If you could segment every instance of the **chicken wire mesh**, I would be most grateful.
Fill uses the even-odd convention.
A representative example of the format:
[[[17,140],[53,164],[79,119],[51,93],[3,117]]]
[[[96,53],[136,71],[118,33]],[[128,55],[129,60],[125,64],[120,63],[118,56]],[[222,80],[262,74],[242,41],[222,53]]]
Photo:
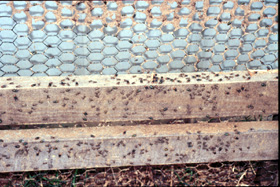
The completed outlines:
[[[278,68],[278,0],[246,0],[230,1],[214,0],[196,1],[192,0],[174,1],[155,0],[151,1],[129,1],[0,1],[0,76],[46,76],[73,75],[97,75],[158,72],[159,73],[210,71],[214,72],[253,69],[273,69]]]

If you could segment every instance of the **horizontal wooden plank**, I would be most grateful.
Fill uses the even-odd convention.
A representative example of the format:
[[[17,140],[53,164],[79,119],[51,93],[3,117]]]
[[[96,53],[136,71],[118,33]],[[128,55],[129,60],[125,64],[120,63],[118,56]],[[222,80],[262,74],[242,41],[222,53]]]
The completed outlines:
[[[253,72],[236,72],[179,74],[141,75],[98,76],[54,77],[27,77],[5,78],[0,78],[0,125],[36,124],[79,123],[125,121],[154,120],[175,119],[186,118],[219,117],[253,115],[263,114],[264,115],[278,113],[278,71],[257,71]]]
[[[0,172],[23,171],[63,169],[117,166],[140,165],[145,165],[150,164],[154,165],[186,163],[214,162],[233,161],[266,160],[278,159],[278,122],[272,121],[264,122],[236,122],[187,124],[173,125],[153,125],[131,126],[96,127],[76,128],[44,129],[14,130],[6,130],[0,131]]]

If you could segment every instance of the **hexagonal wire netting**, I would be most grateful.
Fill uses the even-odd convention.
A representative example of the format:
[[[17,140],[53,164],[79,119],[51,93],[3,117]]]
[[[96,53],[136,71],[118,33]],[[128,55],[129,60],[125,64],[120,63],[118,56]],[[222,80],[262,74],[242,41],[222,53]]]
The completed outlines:
[[[195,1],[191,0],[173,1],[156,0],[152,1],[129,1],[17,1],[0,1],[0,76],[50,76],[69,75],[122,74],[149,73],[153,72],[162,73],[207,71],[215,72],[254,69],[273,69],[278,68],[278,0],[247,0],[229,1],[215,0]]]

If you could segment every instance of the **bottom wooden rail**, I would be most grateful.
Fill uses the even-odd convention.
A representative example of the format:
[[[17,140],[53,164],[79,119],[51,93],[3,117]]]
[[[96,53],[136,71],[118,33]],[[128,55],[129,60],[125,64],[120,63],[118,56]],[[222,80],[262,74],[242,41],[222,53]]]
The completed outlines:
[[[237,122],[185,124],[171,125],[154,125],[97,127],[48,129],[10,130],[4,130],[0,131],[0,172],[26,171],[83,168],[100,167],[109,167],[136,165],[152,165],[209,162],[236,161],[259,160],[269,160],[278,159],[278,122],[270,121],[263,122]]]

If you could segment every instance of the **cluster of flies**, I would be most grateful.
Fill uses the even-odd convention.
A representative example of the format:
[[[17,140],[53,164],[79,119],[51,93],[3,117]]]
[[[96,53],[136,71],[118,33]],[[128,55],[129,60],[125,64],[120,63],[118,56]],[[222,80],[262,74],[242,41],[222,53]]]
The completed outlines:
[[[15,152],[13,157],[24,157],[28,155],[31,149],[35,157],[39,157],[43,152],[53,155],[55,154],[58,158],[65,158],[66,155],[68,159],[78,158],[77,154],[82,153],[88,153],[96,156],[93,158],[104,158],[100,162],[105,162],[110,156],[114,146],[118,149],[124,150],[123,152],[122,159],[132,165],[134,160],[138,158],[146,159],[145,164],[148,165],[158,161],[155,161],[149,151],[149,150],[153,150],[153,146],[156,146],[155,149],[161,148],[159,153],[163,155],[163,158],[172,162],[177,163],[186,162],[189,158],[190,155],[197,155],[196,151],[200,152],[203,151],[208,152],[210,151],[214,156],[220,153],[232,154],[232,153],[245,151],[250,149],[250,146],[241,146],[238,142],[242,138],[241,133],[235,124],[233,132],[226,132],[223,134],[214,135],[201,133],[201,131],[193,132],[186,131],[186,135],[168,137],[163,135],[163,136],[149,138],[149,141],[139,141],[142,137],[138,140],[133,138],[139,137],[135,134],[131,135],[127,135],[127,131],[123,131],[123,137],[119,140],[114,140],[109,144],[105,143],[106,141],[100,141],[100,137],[96,137],[94,134],[90,134],[85,140],[73,140],[72,143],[66,142],[57,137],[52,136],[43,138],[38,136],[29,142],[19,138],[18,142],[6,142],[2,139],[0,139],[0,144],[2,148],[12,149],[9,146],[14,146]],[[174,147],[176,141],[179,141],[181,145],[184,142],[186,149],[189,149],[189,153],[187,153]],[[1,157],[7,160],[11,158],[12,155],[2,154]],[[110,160],[112,161],[104,163],[108,166],[115,165],[115,160]],[[48,161],[44,161],[43,165],[49,164]],[[12,167],[11,164],[6,164],[6,167]],[[123,138],[129,138],[129,137],[135,140],[128,140]],[[255,131],[252,127],[249,131]]]
[[[142,76],[138,77],[138,84],[140,84],[135,91],[134,96],[132,91],[126,94],[122,91],[119,92],[124,96],[120,97],[124,100],[123,104],[125,105],[124,110],[126,113],[121,117],[126,118],[130,115],[135,113],[129,113],[129,108],[128,106],[131,100],[133,101],[134,97],[140,94],[143,90],[140,85],[143,85],[144,90],[155,90],[155,95],[156,94],[162,91],[165,95],[170,89],[165,90],[159,85],[171,83],[173,86],[172,90],[176,92],[180,90],[174,83],[187,83],[194,79],[199,80],[205,80],[212,81],[214,77],[219,79],[217,80],[225,79],[230,80],[240,76],[239,74],[233,73],[222,75],[218,73],[203,73],[190,75],[181,73],[176,77],[172,77],[172,78],[156,74],[148,75],[144,78]],[[200,96],[203,100],[205,106],[212,103],[212,111],[217,111],[217,97],[215,96],[211,98],[211,90],[219,90],[218,89],[218,84],[213,84],[210,90],[207,91],[204,84],[192,83],[193,89],[188,88],[189,95],[190,99],[195,99],[195,96]],[[68,97],[64,94],[72,92],[80,88],[75,89],[75,87],[62,90],[61,93],[64,97],[61,101],[57,99],[50,101],[49,88],[55,88],[59,86],[53,82],[48,82],[47,87],[42,90],[48,95],[46,97],[48,103],[58,104],[62,103],[62,107],[67,107],[66,102],[70,100],[72,96]],[[19,94],[21,89],[17,87],[15,88],[12,78],[7,79],[8,84],[2,85],[2,88],[8,88],[6,85],[14,85],[11,89],[13,100],[16,103],[20,101],[22,96],[17,95]],[[37,106],[46,102],[42,99],[35,103],[31,103],[30,110],[25,108],[29,106],[24,102],[20,106],[26,109],[17,108],[16,110],[21,113],[24,111],[30,115],[35,111]],[[59,85],[69,87],[74,85],[79,87],[79,80],[70,76],[60,80]],[[125,84],[135,84],[137,77],[137,75],[133,75],[131,79],[121,79],[117,74],[111,77],[111,79],[116,80],[117,85],[122,80]],[[249,99],[251,95],[247,93],[249,90],[242,85],[241,88],[236,90],[237,93],[245,93],[245,97]],[[100,89],[103,87],[98,85],[95,89],[95,93],[92,95],[99,99],[101,95]],[[159,109],[160,114],[163,116],[172,109],[167,106]],[[96,109],[96,117],[99,118],[101,114],[101,108],[93,104],[90,109]],[[82,121],[87,122],[90,111],[84,111],[82,114]],[[79,91],[75,93],[75,97],[81,95],[81,101],[86,101],[87,96]],[[69,109],[74,109],[78,101],[74,100],[68,105]],[[114,90],[118,90],[118,87],[113,85],[112,87],[108,87],[107,92],[109,94]],[[232,90],[230,86],[225,91],[225,95],[231,95]],[[33,83],[30,87],[39,87],[44,83]],[[6,115],[5,111],[0,112],[0,125],[3,121],[1,116]],[[248,73],[242,76],[247,80],[252,74]],[[93,84],[98,83],[98,80],[88,80],[88,82]],[[95,99],[91,97],[87,99],[89,103],[94,102]],[[246,107],[249,109],[254,109],[254,104],[250,104]],[[191,107],[188,105],[187,110],[188,114],[191,114]],[[260,87],[266,87],[268,83],[262,82]],[[104,115],[110,115],[109,110],[104,110]],[[41,119],[45,122],[49,120],[49,117],[44,117]],[[148,120],[154,120],[154,117],[148,116]],[[13,119],[11,116],[8,120],[13,124]],[[146,98],[152,97],[152,93],[145,96]],[[112,103],[117,98],[115,96],[111,101],[107,101]],[[113,106],[112,111],[117,110],[117,106]],[[199,106],[200,111],[202,111],[204,107]],[[144,98],[140,97],[141,102]],[[176,108],[172,111],[177,112]],[[257,70],[254,74],[258,74]],[[202,87],[202,89],[198,89],[198,87]],[[263,94],[259,94],[260,98]],[[205,92],[204,96],[201,94]]]

